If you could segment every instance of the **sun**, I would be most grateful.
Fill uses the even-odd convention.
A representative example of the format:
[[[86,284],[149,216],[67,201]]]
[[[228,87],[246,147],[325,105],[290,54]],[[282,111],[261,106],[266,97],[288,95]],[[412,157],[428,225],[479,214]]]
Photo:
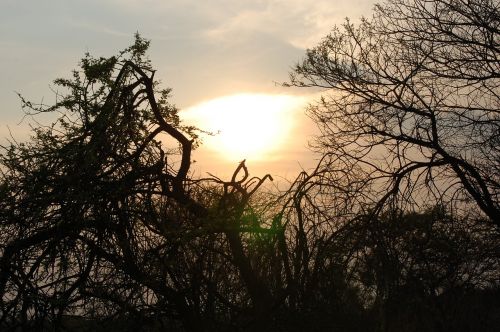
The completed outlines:
[[[215,133],[215,136],[207,136],[203,137],[204,146],[218,154],[218,157],[228,160],[240,160],[244,159],[259,160],[273,158],[291,137],[294,125],[294,113],[302,104],[299,97],[287,95],[248,94],[238,94],[214,99],[191,107],[183,111],[182,115],[185,121],[196,124],[199,128]]]

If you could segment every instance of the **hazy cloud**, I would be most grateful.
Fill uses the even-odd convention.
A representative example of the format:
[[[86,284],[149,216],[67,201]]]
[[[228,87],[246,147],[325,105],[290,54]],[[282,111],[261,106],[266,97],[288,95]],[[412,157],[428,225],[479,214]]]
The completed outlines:
[[[374,1],[366,0],[351,1],[341,0],[335,2],[324,0],[309,1],[299,0],[271,0],[269,1],[258,1],[260,5],[251,7],[243,6],[232,15],[221,21],[219,25],[206,31],[206,37],[218,40],[230,40],[248,31],[258,31],[262,33],[275,35],[296,47],[304,49],[313,46],[325,36],[335,24],[341,24],[348,15],[355,20],[361,16],[369,14]]]

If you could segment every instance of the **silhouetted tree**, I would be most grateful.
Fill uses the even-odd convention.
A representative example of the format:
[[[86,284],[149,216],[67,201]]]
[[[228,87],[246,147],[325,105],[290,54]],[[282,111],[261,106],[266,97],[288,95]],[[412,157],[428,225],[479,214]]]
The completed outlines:
[[[499,260],[498,239],[500,227],[500,114],[498,108],[500,104],[500,6],[498,1],[484,0],[461,1],[441,0],[390,0],[376,6],[372,17],[353,24],[349,21],[333,30],[318,46],[307,51],[305,59],[294,68],[288,86],[321,88],[323,97],[307,109],[320,131],[311,147],[322,156],[316,169],[301,173],[284,197],[283,222],[287,227],[288,259],[284,261],[296,274],[291,278],[297,303],[308,297],[311,303],[328,303],[322,309],[337,305],[357,315],[358,321],[367,323],[370,328],[383,331],[414,330],[440,331],[459,328],[493,330],[498,317],[498,303],[492,304],[486,312],[493,315],[482,327],[466,320],[472,317],[474,297],[498,293]]]
[[[344,207],[357,214],[361,206],[369,206],[373,213],[380,213],[387,205],[399,206],[404,209],[440,204],[449,207],[458,214],[475,214],[479,220],[484,215],[488,221],[500,228],[500,114],[498,108],[500,104],[500,10],[498,1],[488,0],[454,1],[450,0],[389,0],[375,7],[373,16],[356,25],[348,21],[340,27],[336,27],[318,46],[308,51],[305,60],[297,65],[291,77],[291,85],[303,87],[318,87],[327,89],[320,101],[309,107],[309,113],[321,132],[313,147],[324,155],[316,181],[324,182],[333,195],[347,197]],[[348,205],[358,201],[358,208],[354,210]]]
[[[197,142],[196,129],[181,124],[175,107],[168,102],[169,90],[160,90],[146,52],[150,43],[137,35],[134,44],[115,57],[95,58],[87,54],[71,79],[59,79],[54,82],[61,90],[54,106],[36,105],[22,98],[27,113],[51,112],[60,115],[52,125],[35,127],[33,137],[26,143],[14,143],[5,147],[0,160],[0,328],[15,330],[63,329],[68,324],[78,325],[78,319],[71,321],[71,315],[103,323],[103,330],[121,322],[128,329],[167,329],[197,331],[221,329],[234,329],[238,326],[265,327],[277,299],[270,289],[261,266],[252,262],[252,253],[247,246],[249,234],[272,233],[264,224],[246,222],[251,209],[250,199],[266,178],[251,178],[243,161],[228,182],[217,178],[193,179],[190,175],[191,153]]]

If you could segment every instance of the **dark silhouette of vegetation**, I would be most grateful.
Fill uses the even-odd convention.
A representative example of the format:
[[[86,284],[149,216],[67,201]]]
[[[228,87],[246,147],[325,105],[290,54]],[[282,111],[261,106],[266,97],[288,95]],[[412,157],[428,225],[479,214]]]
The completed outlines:
[[[322,262],[329,261],[343,265],[337,269],[344,272],[343,280],[359,290],[363,305],[369,307],[380,331],[428,330],[432,331],[465,330],[493,330],[498,318],[498,302],[478,307],[475,298],[482,294],[498,294],[500,210],[500,138],[499,87],[500,6],[498,1],[484,0],[461,1],[441,0],[390,0],[375,7],[373,17],[355,25],[349,22],[336,28],[295,67],[288,86],[324,88],[324,96],[307,110],[321,132],[311,146],[323,156],[315,171],[301,174],[294,185],[289,203],[294,223],[307,230],[302,231],[305,243],[313,244],[306,252]],[[481,312],[494,317],[473,319],[471,312]]]
[[[271,232],[259,225],[243,225],[251,197],[265,179],[249,178],[245,164],[241,162],[230,182],[217,179],[193,180],[189,174],[191,149],[197,144],[195,128],[181,125],[176,108],[167,102],[169,90],[159,90],[149,61],[144,57],[149,43],[137,36],[135,44],[115,57],[96,59],[87,54],[72,79],[59,79],[54,82],[69,91],[53,106],[35,105],[23,100],[28,112],[59,112],[60,116],[53,125],[36,128],[31,142],[6,147],[2,158],[1,201],[0,206],[2,245],[0,291],[2,296],[0,324],[2,328],[40,330],[49,323],[56,329],[62,328],[68,314],[92,319],[127,320],[139,326],[165,324],[193,330],[202,330],[218,322],[231,326],[236,318],[227,315],[232,312],[244,311],[239,317],[253,317],[256,322],[275,304],[266,281],[251,264],[242,237],[245,232]]]
[[[322,132],[314,147],[325,155],[322,167],[332,175],[325,181],[339,183],[340,189],[351,187],[350,199],[374,205],[377,213],[388,205],[407,207],[438,203],[454,209],[456,214],[466,214],[472,209],[491,223],[500,228],[500,207],[498,197],[500,193],[499,106],[499,33],[500,11],[498,1],[488,0],[454,1],[448,0],[389,0],[383,5],[377,5],[372,19],[365,19],[358,26],[347,22],[341,27],[337,27],[316,48],[309,50],[304,61],[296,67],[291,77],[291,85],[319,87],[333,90],[308,110]],[[334,174],[342,179],[338,182]]]
[[[170,90],[161,88],[146,54],[149,42],[137,35],[133,45],[111,58],[95,58],[87,54],[71,78],[54,81],[60,89],[54,106],[36,105],[20,97],[28,114],[48,112],[59,115],[53,125],[36,127],[29,142],[6,145],[0,158],[0,330],[21,331],[495,331],[500,323],[499,170],[499,37],[498,3],[491,1],[392,0],[376,7],[374,17],[356,26],[348,23],[332,32],[294,71],[291,85],[326,87],[325,96],[308,110],[322,131],[314,147],[324,156],[315,170],[301,173],[285,193],[267,192],[261,186],[272,177],[252,178],[243,160],[230,179],[194,178],[190,172],[192,150],[197,147],[199,129],[181,123],[177,109],[168,100]]]

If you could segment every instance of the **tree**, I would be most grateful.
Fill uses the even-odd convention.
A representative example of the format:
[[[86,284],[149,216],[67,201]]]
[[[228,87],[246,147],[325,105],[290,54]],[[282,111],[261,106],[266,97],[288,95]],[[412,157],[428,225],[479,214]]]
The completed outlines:
[[[437,204],[445,206],[458,216],[468,216],[500,226],[500,59],[500,4],[494,0],[390,0],[375,6],[373,17],[355,25],[348,21],[340,27],[336,27],[318,46],[308,51],[304,60],[294,68],[289,85],[324,88],[326,92],[320,101],[310,106],[308,112],[322,132],[312,146],[324,156],[313,179],[338,200],[330,213],[367,212],[366,206],[375,215],[390,207],[399,207],[404,210],[427,208]]]
[[[326,289],[339,291],[333,297],[347,309],[347,298],[358,300],[372,316],[370,327],[383,331],[414,330],[449,330],[460,319],[466,320],[473,316],[473,294],[498,294],[500,209],[500,74],[500,3],[489,0],[388,0],[374,8],[373,16],[353,25],[349,20],[337,27],[316,47],[307,51],[306,57],[294,69],[286,86],[321,89],[323,97],[309,106],[308,113],[318,126],[319,134],[311,146],[321,157],[316,169],[300,174],[285,197],[283,213],[289,240],[299,243],[290,251],[291,261],[298,262],[299,297],[307,293],[318,303],[325,291],[318,293],[327,278],[334,281]],[[487,321],[485,330],[494,330],[496,317]],[[496,316],[497,302],[487,314]]]
[[[133,45],[111,58],[95,58],[87,54],[71,79],[59,79],[54,82],[62,90],[53,106],[37,105],[21,98],[28,114],[47,112],[59,114],[53,125],[36,127],[31,141],[5,146],[0,158],[0,330],[34,330],[72,328],[68,324],[82,324],[82,319],[100,322],[106,330],[123,321],[127,329],[163,329],[201,331],[219,328],[228,329],[242,323],[265,327],[266,318],[277,303],[263,274],[264,267],[252,262],[252,253],[246,244],[251,234],[274,234],[260,219],[250,225],[246,221],[250,213],[252,196],[267,178],[250,178],[245,163],[241,162],[229,182],[214,178],[194,180],[189,173],[192,149],[197,145],[197,129],[181,123],[175,107],[168,102],[169,90],[160,88],[146,54],[149,42],[137,35]],[[71,323],[71,314],[80,317]]]

